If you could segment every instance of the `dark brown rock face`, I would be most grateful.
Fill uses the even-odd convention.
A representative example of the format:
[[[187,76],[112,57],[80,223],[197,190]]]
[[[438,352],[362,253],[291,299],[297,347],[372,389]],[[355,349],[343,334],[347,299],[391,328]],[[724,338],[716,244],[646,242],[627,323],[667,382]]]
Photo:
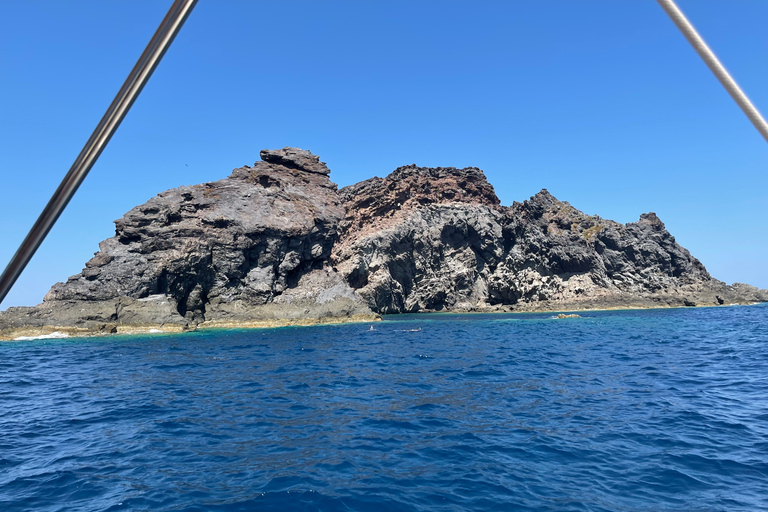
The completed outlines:
[[[339,275],[330,268],[329,257],[337,236],[337,226],[344,216],[335,185],[329,180],[327,167],[308,151],[289,148],[262,152],[263,161],[233,171],[228,178],[210,183],[168,190],[133,209],[116,222],[115,236],[100,243],[100,251],[86,264],[82,273],[52,287],[41,305],[34,308],[13,308],[0,319],[0,326],[46,325],[95,329],[134,325],[190,327],[205,322],[216,325],[241,322],[292,320],[374,316]]]
[[[274,296],[295,285],[304,273],[322,269],[337,236],[337,225],[344,215],[334,186],[326,175],[304,171],[301,165],[287,165],[288,157],[283,153],[279,163],[258,162],[254,167],[235,169],[229,178],[215,182],[169,190],[130,211],[122,219],[116,220],[116,236],[101,243],[99,253],[87,263],[83,273],[52,287],[45,300],[103,300],[124,296],[140,299],[159,294],[174,300],[181,316],[193,321],[234,301],[243,300],[254,305],[264,305]]]
[[[261,151],[261,162],[235,170],[224,180],[165,191],[117,220],[115,236],[100,243],[100,249],[79,274],[53,286],[40,306],[13,309],[0,313],[0,337],[63,329],[76,333],[113,332],[135,328],[185,329],[199,325],[271,325],[340,319],[371,320],[378,313],[453,310],[535,310],[731,304],[768,300],[768,292],[740,284],[729,286],[712,278],[699,261],[677,243],[654,213],[642,214],[637,222],[626,225],[584,214],[543,190],[528,200],[504,208],[480,169],[400,167],[385,178],[373,178],[338,191],[329,178],[330,169],[309,151],[286,148]]]

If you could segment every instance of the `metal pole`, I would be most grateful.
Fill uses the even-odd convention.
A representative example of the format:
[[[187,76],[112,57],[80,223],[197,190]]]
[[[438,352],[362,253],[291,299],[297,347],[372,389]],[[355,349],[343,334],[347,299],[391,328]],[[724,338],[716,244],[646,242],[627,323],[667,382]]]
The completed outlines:
[[[168,12],[106,112],[68,172],[0,277],[0,304],[4,299],[67,205],[104,149],[182,26],[198,0],[175,0]]]
[[[738,85],[682,12],[677,6],[673,0],[656,0],[665,11],[731,96],[763,137],[768,143],[768,124],[757,109]]]

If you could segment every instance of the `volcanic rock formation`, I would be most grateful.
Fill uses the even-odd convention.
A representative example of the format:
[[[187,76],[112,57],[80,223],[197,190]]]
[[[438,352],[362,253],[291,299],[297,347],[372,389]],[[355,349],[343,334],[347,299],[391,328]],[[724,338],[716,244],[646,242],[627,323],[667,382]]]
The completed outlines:
[[[701,263],[677,243],[654,213],[642,214],[639,221],[625,225],[585,214],[543,190],[528,200],[504,208],[480,169],[401,167],[385,178],[373,178],[337,191],[327,166],[308,151],[288,148],[261,151],[261,162],[234,170],[228,179],[165,191],[117,220],[115,236],[100,243],[100,249],[79,274],[53,286],[40,305],[31,308],[19,307],[0,313],[0,338],[59,331],[83,334],[155,329],[181,330],[202,326],[251,326],[375,319],[377,314],[428,311],[558,310],[596,308],[710,305],[768,301],[768,292],[745,285],[728,286],[712,278]]]
[[[375,312],[392,313],[438,310],[468,311],[499,310],[557,310],[620,307],[654,307],[728,304],[768,300],[768,293],[743,284],[729,286],[712,278],[701,263],[675,241],[654,213],[643,214],[637,222],[624,225],[595,216],[588,216],[554,197],[545,189],[526,201],[503,207],[480,169],[401,167],[384,179],[374,178],[339,190],[347,215],[340,225],[340,238],[333,248],[333,262],[351,286],[357,290]]]
[[[116,235],[100,243],[100,251],[88,262],[81,273],[53,286],[40,305],[33,308],[11,308],[0,315],[0,334],[57,330],[66,332],[121,331],[140,329],[182,330],[204,323],[210,326],[278,325],[354,319],[369,320],[377,318],[329,264],[329,257],[337,236],[337,226],[345,215],[334,184],[328,179],[329,169],[307,150],[287,149],[261,152],[261,162],[234,170],[228,178],[211,183],[181,187],[163,192],[116,221]]]

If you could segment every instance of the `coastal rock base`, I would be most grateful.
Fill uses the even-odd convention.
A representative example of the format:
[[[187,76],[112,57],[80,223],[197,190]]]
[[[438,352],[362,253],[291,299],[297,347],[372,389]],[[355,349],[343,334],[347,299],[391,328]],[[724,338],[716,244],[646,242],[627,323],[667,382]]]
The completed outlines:
[[[125,325],[109,324],[98,324],[90,328],[52,325],[44,325],[36,327],[26,326],[11,328],[4,328],[0,333],[0,341],[8,341],[34,339],[78,337],[89,337],[111,335],[130,335],[172,333],[179,333],[202,329],[270,328],[297,326],[325,325],[347,323],[371,323],[381,321],[381,316],[374,314],[361,314],[359,315],[329,316],[320,317],[280,318],[278,314],[272,319],[240,321],[214,321],[198,324],[193,327],[170,324],[129,324]]]

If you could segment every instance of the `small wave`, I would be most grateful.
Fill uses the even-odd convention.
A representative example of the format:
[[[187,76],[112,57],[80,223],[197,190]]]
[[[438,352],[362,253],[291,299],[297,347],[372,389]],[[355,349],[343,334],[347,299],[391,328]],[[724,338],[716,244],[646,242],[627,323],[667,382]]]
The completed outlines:
[[[21,336],[13,339],[15,341],[22,341],[42,339],[57,339],[68,338],[70,335],[56,331],[49,334],[34,336]]]

